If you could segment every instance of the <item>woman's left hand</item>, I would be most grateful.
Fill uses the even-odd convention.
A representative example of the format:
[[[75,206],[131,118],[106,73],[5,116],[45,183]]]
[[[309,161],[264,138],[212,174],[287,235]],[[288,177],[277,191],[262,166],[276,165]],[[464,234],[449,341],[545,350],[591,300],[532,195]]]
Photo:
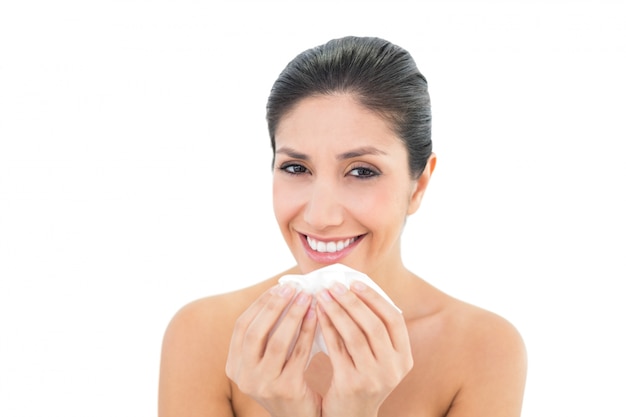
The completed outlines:
[[[407,327],[403,315],[375,291],[360,282],[354,282],[350,289],[336,283],[329,291],[325,290],[318,294],[318,317],[333,369],[333,375],[330,386],[322,401],[322,417],[376,417],[380,407],[389,394],[393,391],[412,368],[413,361]]]

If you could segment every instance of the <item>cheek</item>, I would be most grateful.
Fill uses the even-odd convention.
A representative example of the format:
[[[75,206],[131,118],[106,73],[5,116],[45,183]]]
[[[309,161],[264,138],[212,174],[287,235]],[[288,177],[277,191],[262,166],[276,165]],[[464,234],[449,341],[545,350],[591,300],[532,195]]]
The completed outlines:
[[[285,205],[285,199],[281,193],[280,187],[277,187],[276,181],[274,181],[273,186],[273,208],[276,219],[280,223],[282,218],[284,217]]]
[[[367,190],[359,190],[359,192],[346,193],[346,207],[350,207],[349,211],[364,224],[368,224],[373,228],[382,227],[398,223],[404,223],[408,208],[408,200],[404,194],[397,187],[389,186],[389,184],[380,184]]]
[[[285,222],[290,221],[297,213],[299,204],[298,199],[299,198],[297,190],[294,189],[278,179],[275,179],[273,183],[273,207],[275,216],[281,228],[285,226]]]
[[[390,206],[394,206],[393,202],[397,198],[389,191],[388,187],[382,186],[374,186],[376,187],[362,188],[351,190],[344,192],[343,205],[352,216],[359,219],[361,223],[368,224],[375,224],[385,222],[383,218],[387,219],[392,215]]]

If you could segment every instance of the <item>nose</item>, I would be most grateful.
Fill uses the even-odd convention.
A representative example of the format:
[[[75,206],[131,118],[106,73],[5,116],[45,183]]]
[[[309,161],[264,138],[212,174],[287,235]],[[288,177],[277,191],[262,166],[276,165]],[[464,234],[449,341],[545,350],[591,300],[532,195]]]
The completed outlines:
[[[337,226],[343,223],[344,217],[343,207],[340,201],[340,196],[338,192],[335,188],[324,182],[320,182],[312,187],[307,203],[304,214],[304,221],[316,230],[323,230],[333,226]]]

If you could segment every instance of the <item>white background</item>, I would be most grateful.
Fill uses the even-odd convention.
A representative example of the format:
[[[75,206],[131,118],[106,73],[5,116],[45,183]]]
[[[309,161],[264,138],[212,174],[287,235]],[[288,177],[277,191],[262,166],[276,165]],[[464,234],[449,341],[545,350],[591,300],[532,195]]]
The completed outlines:
[[[272,82],[287,62],[301,50],[347,34],[382,36],[408,49],[429,81],[434,117],[433,139],[439,162],[422,208],[408,223],[404,238],[405,261],[414,271],[449,294],[499,313],[517,326],[527,343],[529,368],[524,416],[622,415],[626,348],[623,282],[626,278],[625,180],[626,8],[618,1],[344,2],[227,3],[196,1],[109,1],[3,1],[0,6],[0,416],[156,416],[160,341],[168,321],[181,306],[197,298],[247,286],[291,266],[292,260],[275,224],[271,204],[271,152],[264,119],[265,102]]]

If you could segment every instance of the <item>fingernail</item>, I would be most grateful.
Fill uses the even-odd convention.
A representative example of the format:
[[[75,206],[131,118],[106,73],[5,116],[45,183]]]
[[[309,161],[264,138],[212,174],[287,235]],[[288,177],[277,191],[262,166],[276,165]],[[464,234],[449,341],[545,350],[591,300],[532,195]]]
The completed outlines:
[[[305,305],[309,303],[311,297],[308,293],[302,292],[300,292],[297,297],[296,299],[296,303],[299,305]]]
[[[285,297],[289,296],[293,292],[294,288],[290,285],[280,285],[273,290],[273,293],[282,297]]]
[[[319,296],[323,302],[328,302],[332,300],[332,296],[331,295],[327,289],[323,289],[325,290],[320,291]]]
[[[337,282],[331,286],[331,291],[336,294],[339,295],[345,294],[347,292],[347,288],[343,285]]]
[[[325,311],[323,307],[322,303],[317,303],[316,305],[316,309],[320,311],[319,312],[318,314],[322,315],[325,314]]]
[[[306,321],[307,320],[310,320],[315,319],[316,315],[315,309],[313,308],[309,308],[305,316]]]
[[[365,291],[367,287],[363,282],[359,281],[354,281],[351,286],[355,291],[361,292]]]

